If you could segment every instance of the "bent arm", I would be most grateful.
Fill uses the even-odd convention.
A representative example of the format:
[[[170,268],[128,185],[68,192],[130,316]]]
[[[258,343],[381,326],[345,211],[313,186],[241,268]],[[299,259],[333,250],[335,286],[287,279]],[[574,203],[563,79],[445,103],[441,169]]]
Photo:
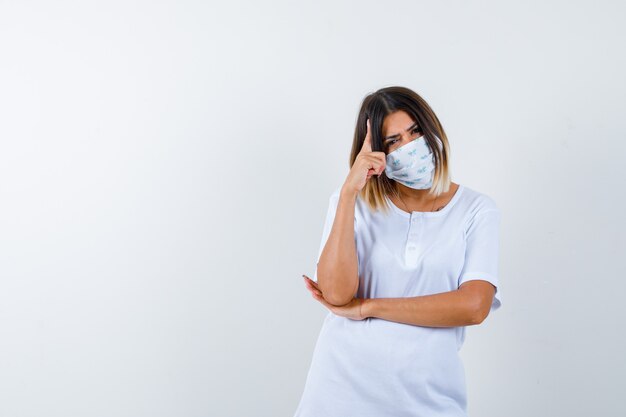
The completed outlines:
[[[319,259],[317,267],[317,282],[325,300],[334,305],[344,305],[351,301],[357,292],[359,283],[358,270],[358,264],[354,231],[354,219],[357,194],[341,189],[339,200],[332,228]]]
[[[468,291],[458,289],[452,291],[422,296],[399,298],[378,298],[364,299],[362,309],[364,317],[373,317],[406,324],[430,327],[453,327],[479,324],[482,320],[482,310],[475,297]]]

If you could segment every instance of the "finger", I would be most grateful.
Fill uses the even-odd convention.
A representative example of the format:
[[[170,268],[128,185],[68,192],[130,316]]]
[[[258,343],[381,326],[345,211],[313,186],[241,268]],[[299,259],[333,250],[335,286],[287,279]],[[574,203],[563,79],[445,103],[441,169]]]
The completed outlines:
[[[330,309],[331,309],[330,305],[327,303],[323,297],[316,294],[312,294],[313,298],[320,302],[322,304],[326,307]]]
[[[303,276],[305,281],[305,285],[310,292],[322,295],[322,293],[319,289],[318,284],[313,281],[304,275]]]
[[[318,290],[312,288],[308,288],[309,292],[310,290],[311,295],[322,296],[322,293]]]
[[[361,152],[372,152],[371,141],[371,140],[370,122],[368,118],[366,122],[367,126],[367,129],[366,134],[361,150]]]
[[[311,290],[312,295],[313,295],[317,297],[322,297],[323,299],[323,296],[321,292],[316,290]]]
[[[304,275],[303,274],[305,284],[308,286],[315,286],[313,287],[317,288],[317,283],[316,283],[312,280],[306,276]]]
[[[319,290],[315,288],[311,287],[307,288],[310,290],[311,294],[314,298],[320,298],[320,299],[325,301],[325,299],[323,297],[323,293]]]
[[[305,282],[306,287],[311,291],[319,292],[321,295],[321,290],[312,282]]]
[[[311,291],[316,293],[320,295],[322,295],[321,289],[320,291],[319,288],[313,285],[310,285],[309,288]]]
[[[367,159],[368,175],[368,180],[371,175],[380,175],[385,168],[385,163],[381,162],[379,158],[368,155],[366,159]]]
[[[307,276],[303,274],[303,276],[307,282],[308,282],[317,288],[318,287],[318,283],[314,281]]]
[[[312,293],[320,294],[321,296],[321,291],[310,285],[305,286],[307,287],[306,289]]]

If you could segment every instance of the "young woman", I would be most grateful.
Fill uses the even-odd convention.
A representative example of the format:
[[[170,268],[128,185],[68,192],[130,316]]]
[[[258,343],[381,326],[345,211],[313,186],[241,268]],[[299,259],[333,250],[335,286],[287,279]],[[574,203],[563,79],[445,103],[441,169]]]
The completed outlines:
[[[402,87],[387,87],[367,96],[360,109],[350,157],[350,171],[344,183],[331,196],[313,281],[304,275],[306,286],[314,298],[329,309],[317,341],[304,389],[295,417],[403,416],[465,417],[467,404],[464,368],[458,353],[464,341],[465,326],[479,324],[502,303],[498,286],[498,236],[500,212],[493,198],[450,180],[449,145],[443,128],[431,108],[417,93]]]

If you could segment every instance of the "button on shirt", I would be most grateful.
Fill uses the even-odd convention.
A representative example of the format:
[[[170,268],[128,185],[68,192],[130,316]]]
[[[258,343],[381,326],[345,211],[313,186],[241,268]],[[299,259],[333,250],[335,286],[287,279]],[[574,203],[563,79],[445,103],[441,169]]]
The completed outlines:
[[[466,417],[466,392],[464,368],[458,353],[465,339],[465,327],[430,327],[405,324],[377,318],[354,320],[336,315],[330,311],[325,318],[317,340],[301,399],[294,417],[396,416]],[[498,280],[498,235],[500,211],[491,197],[460,184],[458,189],[444,208],[435,212],[407,212],[397,207],[388,197],[389,212],[372,212],[360,196],[356,199],[354,227],[358,261],[359,285],[356,298],[388,298],[411,297],[452,291],[468,280],[485,280],[497,287],[490,312],[500,308],[502,296]],[[331,230],[339,200],[341,186],[331,194],[318,255],[318,261]],[[317,282],[317,269],[312,279]]]

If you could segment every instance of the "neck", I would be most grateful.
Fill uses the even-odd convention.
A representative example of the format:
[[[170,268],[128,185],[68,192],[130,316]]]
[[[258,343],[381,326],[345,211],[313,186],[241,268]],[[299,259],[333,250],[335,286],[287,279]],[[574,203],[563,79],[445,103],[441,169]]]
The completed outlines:
[[[399,183],[396,183],[396,190],[403,200],[408,201],[419,203],[423,203],[433,201],[436,197],[429,195],[429,189],[415,189],[411,188]]]

